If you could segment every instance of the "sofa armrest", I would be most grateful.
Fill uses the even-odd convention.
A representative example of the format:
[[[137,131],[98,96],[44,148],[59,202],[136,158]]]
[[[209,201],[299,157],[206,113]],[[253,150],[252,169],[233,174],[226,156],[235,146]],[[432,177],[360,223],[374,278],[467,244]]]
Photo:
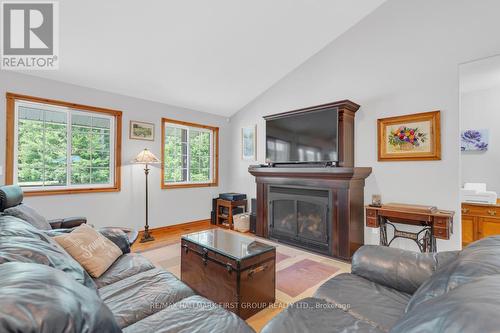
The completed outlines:
[[[62,228],[58,229],[44,230],[43,232],[50,237],[53,237],[65,234],[71,233],[75,228]]]
[[[82,224],[86,224],[88,220],[84,217],[68,217],[70,218],[66,218],[50,220],[49,223],[51,225],[52,229],[64,229],[73,228],[78,226]]]
[[[116,245],[120,248],[123,254],[130,253],[130,244],[128,236],[121,228],[115,227],[105,227],[97,229],[100,233],[110,240]]]
[[[412,294],[417,290],[419,286],[433,274],[439,266],[437,253],[421,253],[383,246],[371,245],[365,245],[358,249],[355,253],[352,260],[352,273],[372,281],[400,291]],[[451,260],[452,256],[446,256],[446,260]]]

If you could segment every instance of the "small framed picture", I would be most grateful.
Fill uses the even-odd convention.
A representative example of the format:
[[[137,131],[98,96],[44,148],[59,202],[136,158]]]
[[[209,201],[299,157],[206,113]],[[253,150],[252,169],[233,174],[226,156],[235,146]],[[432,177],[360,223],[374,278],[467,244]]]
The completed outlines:
[[[130,139],[143,140],[154,141],[154,125],[153,123],[149,123],[137,121],[130,121],[129,137]]]
[[[256,154],[256,124],[255,126],[243,127],[241,135],[242,141],[241,145],[242,153],[242,160],[250,160],[254,161],[257,159]]]

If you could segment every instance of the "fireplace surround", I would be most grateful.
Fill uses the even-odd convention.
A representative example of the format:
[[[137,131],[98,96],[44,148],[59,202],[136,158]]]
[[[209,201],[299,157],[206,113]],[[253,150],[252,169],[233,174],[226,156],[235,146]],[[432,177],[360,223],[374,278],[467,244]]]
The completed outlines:
[[[371,168],[313,167],[269,167],[257,165],[249,167],[249,172],[256,178],[257,190],[257,203],[256,236],[273,239],[306,248],[313,251],[349,261],[353,254],[364,242],[364,191],[365,179],[371,174]],[[325,238],[314,238],[315,233],[298,229],[301,224],[305,228],[309,227],[316,222],[309,218],[311,209],[304,207],[312,201],[316,207],[328,207],[316,215],[327,214],[323,219],[327,222]],[[295,223],[296,229],[282,227],[276,230],[277,222],[287,218],[290,225]],[[301,201],[304,208],[296,208]],[[277,206],[275,199],[283,201]]]

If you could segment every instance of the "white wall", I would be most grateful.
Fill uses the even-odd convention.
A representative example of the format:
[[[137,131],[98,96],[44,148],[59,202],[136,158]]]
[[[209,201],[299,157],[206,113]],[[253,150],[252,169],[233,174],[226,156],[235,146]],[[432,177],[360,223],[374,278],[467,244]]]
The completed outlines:
[[[490,135],[488,150],[483,152],[479,151],[470,151],[461,153],[461,162],[462,172],[461,177],[462,183],[469,182],[478,182],[487,184],[488,189],[500,193],[500,179],[498,167],[500,164],[500,137],[499,133],[500,115],[500,86],[488,89],[465,92],[461,94],[461,129],[489,129],[489,137]]]
[[[10,92],[42,97],[119,110],[123,111],[122,172],[122,190],[116,193],[77,194],[57,196],[28,197],[25,201],[49,218],[72,216],[87,216],[90,223],[99,226],[128,226],[140,228],[144,225],[145,198],[144,179],[144,172],[140,165],[131,165],[130,161],[144,148],[148,148],[159,157],[161,150],[161,118],[166,117],[220,127],[220,186],[216,188],[201,188],[160,190],[160,167],[153,167],[150,176],[150,226],[155,227],[169,225],[210,218],[211,198],[223,189],[228,162],[227,146],[228,140],[227,122],[225,118],[209,114],[100,91],[10,72],[1,71],[0,78],[0,165],[5,167],[5,93]],[[128,132],[130,119],[155,123],[155,142],[130,140]],[[0,184],[4,184],[5,171],[0,178]]]
[[[283,79],[231,118],[232,139],[230,167],[231,175],[229,183],[232,191],[240,191],[255,196],[255,181],[247,172],[248,163],[240,160],[240,136],[241,126],[258,124],[258,159],[261,164],[265,160],[264,123],[262,116],[298,108],[349,98],[362,106],[356,116],[356,165],[373,167],[373,174],[368,178],[365,193],[365,202],[369,202],[372,194],[381,193],[384,202],[399,202],[436,205],[442,209],[451,209],[459,213],[459,116],[458,65],[466,61],[500,53],[500,39],[495,35],[500,29],[500,2],[496,0],[389,0],[366,18]],[[427,162],[377,162],[376,125],[377,118],[436,110],[442,110],[442,160]],[[459,215],[454,226],[455,231],[450,241],[438,241],[438,250],[456,249],[460,247],[461,229]],[[365,243],[378,243],[378,236],[365,229]]]

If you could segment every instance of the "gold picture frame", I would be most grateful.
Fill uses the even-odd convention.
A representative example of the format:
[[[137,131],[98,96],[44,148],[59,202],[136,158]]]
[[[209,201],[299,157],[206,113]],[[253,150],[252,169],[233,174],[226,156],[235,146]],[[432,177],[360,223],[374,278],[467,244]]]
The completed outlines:
[[[378,133],[378,161],[414,161],[437,160],[441,159],[440,110],[436,111],[400,116],[378,119],[377,123]]]
[[[130,122],[129,129],[129,138],[132,139],[137,140],[141,140],[154,141],[155,131],[155,125],[152,123],[131,120]]]

